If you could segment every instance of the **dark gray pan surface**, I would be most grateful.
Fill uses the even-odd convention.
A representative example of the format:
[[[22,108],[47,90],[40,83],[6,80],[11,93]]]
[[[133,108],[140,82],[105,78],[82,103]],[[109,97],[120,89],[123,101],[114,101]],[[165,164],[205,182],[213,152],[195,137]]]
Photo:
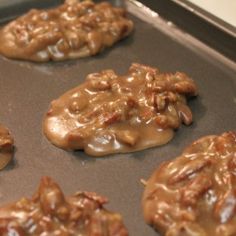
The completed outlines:
[[[140,202],[144,186],[139,182],[141,178],[148,178],[161,162],[175,157],[181,153],[184,147],[200,137],[211,134],[217,134],[231,130],[236,130],[236,67],[234,63],[226,60],[215,52],[210,50],[187,34],[178,30],[159,19],[145,16],[147,20],[153,21],[153,24],[144,22],[135,16],[131,16],[135,23],[135,33],[130,37],[96,57],[64,62],[37,64],[27,62],[10,60],[0,57],[0,122],[8,126],[14,136],[16,144],[16,151],[13,163],[6,169],[0,172],[0,204],[18,199],[22,196],[31,196],[38,184],[41,176],[46,175],[53,177],[61,186],[68,195],[78,190],[94,191],[108,197],[111,201],[107,208],[121,213],[131,236],[150,236],[159,235],[143,222]],[[51,101],[70,89],[83,82],[85,76],[89,73],[111,68],[121,74],[126,72],[132,62],[138,62],[158,67],[163,71],[184,71],[192,77],[199,86],[199,98],[189,101],[194,115],[194,123],[189,127],[182,126],[176,133],[175,138],[167,145],[135,153],[109,156],[102,158],[93,158],[86,155],[81,151],[75,152],[67,152],[59,149],[50,144],[42,133],[41,128],[42,119]],[[141,13],[145,15],[144,9],[140,9]]]
[[[32,8],[36,7],[39,8],[44,8],[49,6],[54,6],[58,4],[63,2],[63,0],[0,0],[0,21],[3,22],[4,22],[17,16],[23,13],[29,9]]]
[[[166,19],[174,22],[179,27],[184,31],[189,33],[198,39],[214,48],[221,53],[235,61],[236,61],[236,27],[228,24],[223,21],[200,8],[191,3],[187,0],[160,0],[156,1],[150,0],[140,0],[153,9]]]

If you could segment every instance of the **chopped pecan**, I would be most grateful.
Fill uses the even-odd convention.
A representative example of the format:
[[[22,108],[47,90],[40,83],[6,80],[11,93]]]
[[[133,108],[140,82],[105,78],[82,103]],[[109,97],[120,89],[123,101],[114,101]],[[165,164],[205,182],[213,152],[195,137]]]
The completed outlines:
[[[189,113],[186,107],[187,102],[184,92],[180,94],[176,93],[174,85],[182,81],[186,81],[189,83],[194,83],[188,76],[175,78],[175,75],[168,73],[160,73],[158,69],[143,65],[137,64],[133,64],[130,68],[128,74],[123,76],[119,76],[112,70],[106,70],[88,75],[85,82],[76,88],[67,92],[51,104],[50,111],[46,115],[44,123],[44,131],[49,140],[57,146],[70,150],[73,149],[83,149],[91,155],[98,156],[114,153],[140,150],[151,147],[166,144],[173,136],[174,130],[179,128],[182,121],[186,124],[190,123]],[[123,135],[118,135],[112,134],[113,138],[104,140],[104,133],[109,133],[110,130],[117,129],[118,126]],[[126,130],[135,130],[138,134],[131,138],[130,132],[122,133]],[[178,110],[177,104],[183,104],[183,108]],[[161,86],[161,91],[155,90],[155,86]],[[76,132],[81,133],[76,136]],[[82,138],[85,134],[86,138]],[[188,91],[186,90],[188,96]]]
[[[83,110],[87,107],[89,102],[85,96],[77,96],[79,97],[74,97],[71,99],[68,109],[69,107],[70,112],[74,113],[78,113]]]
[[[85,145],[87,138],[88,140],[89,134],[89,130],[86,130],[82,128],[77,128],[67,133],[66,137],[66,141],[70,143],[70,147],[73,149],[77,149],[81,147],[81,148]]]
[[[85,1],[65,1],[65,3],[53,9],[43,10],[31,10],[27,13],[3,27],[0,31],[1,40],[0,47],[0,52],[4,55],[10,58],[16,58],[35,61],[39,62],[53,60],[57,61],[62,60],[77,58],[94,55],[100,52],[106,47],[110,47],[117,42],[130,34],[133,30],[133,22],[126,17],[125,10],[115,7],[108,3],[98,3],[96,4],[91,1]]]
[[[89,85],[88,85],[90,89],[99,90],[107,90],[111,88],[111,85],[108,78],[105,78],[98,76],[98,78],[90,79],[89,81]]]
[[[186,148],[182,155],[172,161],[165,162],[158,168],[147,182],[143,198],[143,208],[145,220],[163,234],[167,236],[188,236],[235,235],[236,231],[235,227],[236,213],[236,178],[235,174],[236,138],[236,133],[232,131],[221,134],[220,136],[213,135],[207,136],[199,139]]]
[[[164,115],[160,115],[158,116],[157,116],[155,120],[158,126],[164,129],[168,128],[169,126],[168,117]]]
[[[177,84],[176,82],[174,86],[175,91],[181,94],[184,93],[195,96],[197,95],[197,88],[196,86],[188,76],[184,73],[177,72],[174,76],[177,80]]]
[[[167,102],[166,97],[160,94],[158,95],[156,95],[154,99],[154,105],[155,105],[158,112],[164,110],[166,108]]]
[[[54,216],[61,218],[61,215],[66,212],[67,217],[69,213],[69,210],[65,204],[65,199],[63,194],[61,190],[57,184],[53,182],[50,178],[43,178],[41,182],[38,191],[38,195],[34,197],[39,199],[42,210],[43,211],[45,215],[49,215]]]
[[[178,114],[180,118],[183,122],[185,125],[189,125],[191,124],[193,119],[192,117],[192,113],[189,107],[186,105],[182,103],[177,103],[176,105]]]
[[[83,192],[79,192],[69,197],[65,197],[60,188],[50,177],[43,177],[39,188],[34,197],[28,199],[22,203],[17,202],[7,206],[0,208],[0,235],[16,235],[18,236],[33,235],[37,236],[42,235],[81,235],[85,236],[90,235],[109,236],[113,236],[117,235],[122,236],[127,236],[128,233],[119,214],[107,211],[103,206],[107,201],[107,199],[94,193]],[[27,206],[19,208],[22,204]]]
[[[156,80],[152,83],[154,84],[151,84],[150,89],[151,87],[153,91],[156,92],[161,93],[165,91],[169,91],[170,89],[170,83],[168,81],[162,80]]]
[[[234,153],[230,158],[229,162],[228,163],[228,167],[230,171],[234,174],[236,174],[236,156]]]
[[[0,170],[4,168],[12,159],[14,151],[14,140],[9,131],[7,128],[0,124]]]
[[[182,181],[187,180],[188,180],[191,175],[195,174],[200,171],[204,168],[209,166],[210,164],[211,166],[211,161],[208,159],[204,159],[196,158],[196,159],[191,161],[191,162],[186,163],[185,166],[182,167],[181,170],[177,170],[179,171],[171,176],[170,177],[168,181],[169,184],[175,184]]]
[[[133,63],[129,69],[129,71],[132,75],[133,73],[136,74],[145,74],[145,76],[148,72],[148,76],[152,75],[154,76],[158,74],[159,72],[160,71],[156,68],[154,68],[149,66],[136,63]]]
[[[219,197],[215,205],[214,210],[214,217],[221,223],[225,223],[229,221],[235,214],[236,208],[236,191],[231,189],[229,189],[229,190],[220,196]]]
[[[101,115],[102,124],[103,123],[107,125],[110,125],[114,123],[115,123],[121,119],[121,114],[120,114],[116,112],[110,113],[108,112]]]
[[[163,92],[161,93],[155,94],[153,100],[154,100],[153,104],[157,109],[158,112],[163,111],[169,104],[170,103],[175,103],[177,100],[177,96],[172,92]]]
[[[123,143],[127,144],[131,146],[137,145],[136,144],[139,138],[139,132],[134,130],[116,130],[115,133],[117,139]]]
[[[184,222],[175,225],[169,229],[165,235],[166,236],[208,236],[208,235],[204,230],[203,228],[202,228],[197,224],[190,222]]]
[[[153,118],[154,114],[153,110],[149,108],[143,108],[141,112],[140,110],[140,115],[141,119],[145,120],[146,121],[147,121]]]
[[[197,176],[193,179],[180,190],[182,195],[181,200],[184,205],[189,205],[194,206],[202,195],[206,193],[212,186],[212,182],[207,175],[202,174]]]

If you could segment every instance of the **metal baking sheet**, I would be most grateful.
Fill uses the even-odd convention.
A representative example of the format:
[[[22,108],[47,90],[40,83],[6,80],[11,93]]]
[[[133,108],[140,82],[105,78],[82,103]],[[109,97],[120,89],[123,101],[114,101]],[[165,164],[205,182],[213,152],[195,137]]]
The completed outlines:
[[[59,183],[66,194],[71,194],[78,190],[94,191],[109,198],[110,202],[106,208],[121,213],[131,236],[158,235],[153,229],[144,223],[140,201],[144,188],[140,182],[140,178],[147,179],[161,162],[174,158],[181,153],[184,147],[193,141],[205,135],[216,134],[231,130],[236,130],[236,64],[200,42],[185,32],[180,31],[173,23],[165,21],[159,17],[157,13],[147,8],[139,2],[126,0],[126,5],[135,24],[135,31],[133,35],[95,57],[63,62],[38,64],[22,61],[11,60],[0,57],[0,122],[6,125],[11,131],[15,139],[16,150],[14,160],[7,168],[0,172],[0,203],[2,204],[16,200],[23,196],[31,196],[38,185],[40,178],[45,175],[51,176]],[[75,152],[67,152],[57,148],[49,143],[42,133],[41,125],[43,117],[51,101],[70,89],[83,82],[87,74],[110,68],[121,74],[125,73],[132,62],[142,63],[157,67],[162,71],[170,72],[181,71],[185,72],[195,80],[199,89],[199,96],[189,102],[194,116],[194,123],[189,127],[182,126],[176,133],[174,139],[165,146],[148,149],[140,152],[114,155],[101,158],[89,157],[81,151]],[[12,6],[11,11],[13,16],[19,8]],[[120,2],[114,0],[113,3]]]
[[[230,26],[221,21],[207,12],[200,9],[194,5],[189,3],[188,0],[160,0],[156,1],[150,0],[140,0],[153,9],[166,19],[173,22],[184,31],[188,32],[195,37],[213,48],[222,54],[228,57],[232,60],[236,61],[236,29],[234,26]]]
[[[229,34],[230,34],[234,37],[236,37],[236,29],[234,24],[233,26],[233,21],[228,21],[223,17],[224,15],[223,13],[221,18],[220,17],[213,14],[213,9],[211,13],[210,11],[210,7],[207,8],[209,9],[204,9],[203,6],[196,1],[197,2],[186,0],[171,0],[173,1],[190,11],[194,14],[202,18],[206,21],[214,25],[223,31],[224,31]],[[228,5],[230,11],[230,7],[232,7],[231,9],[232,11],[235,7],[232,5]],[[222,13],[226,9],[221,9]],[[227,9],[226,11],[230,16],[230,12],[227,12]],[[221,5],[217,6],[220,7],[220,6]],[[223,3],[226,4],[228,3]]]

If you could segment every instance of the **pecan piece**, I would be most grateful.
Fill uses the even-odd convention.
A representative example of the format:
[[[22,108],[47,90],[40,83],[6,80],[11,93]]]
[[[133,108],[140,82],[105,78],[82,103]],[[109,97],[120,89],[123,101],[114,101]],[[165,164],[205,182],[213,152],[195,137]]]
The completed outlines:
[[[12,159],[14,151],[14,142],[13,138],[10,134],[8,129],[2,125],[0,123],[0,170],[4,168]]]
[[[214,210],[214,217],[221,223],[225,223],[229,221],[234,215],[236,210],[236,199],[235,190],[229,190],[224,194],[220,196],[215,205]]]
[[[84,192],[78,192],[71,196],[65,197],[59,186],[49,177],[43,177],[38,190],[32,198],[27,198],[24,202],[21,200],[18,202],[0,208],[0,235],[16,235],[18,236],[33,235],[37,236],[42,235],[88,235],[111,236],[117,235],[122,236],[127,236],[128,233],[119,214],[110,212],[102,206],[107,202],[107,199],[94,193]],[[22,207],[18,208],[20,204]]]
[[[70,143],[70,147],[75,150],[77,150],[84,146],[84,145],[86,141],[89,136],[89,130],[90,129],[86,130],[82,128],[78,128],[69,132],[66,136],[66,142]]]
[[[43,178],[40,184],[37,195],[39,195],[34,197],[40,199],[41,208],[46,215],[48,214],[54,216],[55,216],[63,220],[67,219],[69,215],[69,210],[66,205],[64,196],[61,190],[58,185],[49,178]]]
[[[133,146],[137,144],[139,137],[139,132],[134,130],[116,130],[115,133],[117,139],[123,143],[127,144],[131,146]]]
[[[189,177],[197,172],[201,171],[204,168],[210,165],[211,165],[211,161],[207,159],[195,159],[188,163],[179,171],[175,174],[171,176],[170,177],[168,181],[169,184],[175,184],[179,182],[183,181],[189,178]]]
[[[212,187],[212,182],[207,175],[202,175],[204,174],[196,176],[194,179],[193,179],[186,185],[181,189],[181,195],[182,195],[181,199],[183,204],[186,205],[192,205],[192,206],[196,205],[197,202],[201,196],[202,195]]]
[[[125,10],[115,7],[108,3],[93,3],[93,1],[68,1],[53,9],[41,10],[31,10],[27,13],[3,27],[0,31],[1,40],[0,47],[0,52],[7,57],[12,58],[16,58],[40,62],[52,60],[56,61],[90,56],[100,53],[104,48],[109,47],[130,34],[133,30],[133,22],[126,17]]]
[[[89,81],[89,86],[91,89],[98,90],[107,90],[111,88],[111,86],[108,80],[105,80],[101,78],[97,79],[94,79]]]
[[[179,128],[182,122],[186,124],[191,123],[186,119],[189,118],[185,108],[178,112],[177,103],[183,104],[187,104],[184,92],[180,94],[176,93],[174,86],[177,82],[186,81],[193,84],[193,81],[186,77],[176,79],[174,75],[169,73],[161,73],[155,68],[138,64],[133,64],[130,68],[128,74],[122,76],[118,75],[112,70],[106,70],[88,75],[85,82],[79,86],[67,92],[52,103],[50,110],[46,115],[44,122],[44,133],[51,142],[57,146],[68,150],[80,148],[90,155],[99,156],[115,153],[131,152],[165,144],[172,139],[175,130]],[[114,132],[111,139],[104,138],[104,134],[108,134],[112,130],[117,130],[118,126],[121,132],[116,137]],[[155,90],[155,86],[159,83],[160,87],[163,82],[164,84],[161,92]],[[129,132],[122,132],[126,130],[133,130],[138,133],[134,135]]]
[[[116,112],[111,113],[107,112],[101,115],[102,124],[103,122],[105,125],[109,125],[114,123],[120,120],[121,118],[121,114],[120,114]]]
[[[204,230],[197,224],[188,222],[185,222],[177,224],[169,229],[165,235],[166,236],[208,236]]]
[[[193,119],[191,110],[190,109],[188,106],[182,103],[177,103],[176,105],[178,114],[180,118],[183,122],[185,125],[189,125],[191,124]]]
[[[182,154],[174,160],[162,163],[146,183],[146,187],[142,199],[144,217],[147,223],[151,225],[161,233],[166,236],[218,236],[222,235],[233,236],[236,232],[235,226],[236,214],[236,178],[235,174],[236,140],[236,133],[231,131],[222,134],[218,136],[212,135],[201,138],[187,147]]]

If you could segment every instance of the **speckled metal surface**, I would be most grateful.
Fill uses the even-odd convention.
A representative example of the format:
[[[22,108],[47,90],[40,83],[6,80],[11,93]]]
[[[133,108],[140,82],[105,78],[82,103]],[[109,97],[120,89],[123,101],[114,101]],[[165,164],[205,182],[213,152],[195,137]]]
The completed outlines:
[[[236,130],[236,65],[191,37],[185,32],[181,32],[172,25],[160,19],[154,14],[150,14],[141,6],[137,9],[129,5],[131,16],[135,23],[135,31],[133,35],[95,57],[57,63],[49,63],[37,64],[28,62],[9,60],[0,56],[0,121],[10,129],[15,139],[16,149],[14,160],[9,167],[0,172],[0,204],[15,200],[23,196],[31,196],[38,184],[41,176],[46,175],[53,177],[61,186],[67,194],[80,190],[94,191],[109,198],[110,202],[107,208],[121,213],[131,236],[158,235],[155,231],[144,223],[140,204],[143,188],[140,179],[148,178],[157,166],[163,161],[171,159],[180,154],[185,146],[204,135],[215,134],[230,130]],[[199,96],[189,103],[194,115],[194,123],[189,127],[182,126],[177,132],[173,140],[167,145],[134,153],[108,156],[104,158],[95,158],[85,155],[82,151],[74,152],[67,152],[57,148],[49,143],[42,133],[41,125],[43,117],[51,101],[70,89],[82,83],[88,73],[95,72],[105,69],[111,68],[120,74],[125,73],[132,62],[142,63],[157,67],[162,71],[184,71],[195,80],[199,88]],[[146,22],[135,16],[138,11],[145,15]],[[14,13],[14,6],[11,11]]]

